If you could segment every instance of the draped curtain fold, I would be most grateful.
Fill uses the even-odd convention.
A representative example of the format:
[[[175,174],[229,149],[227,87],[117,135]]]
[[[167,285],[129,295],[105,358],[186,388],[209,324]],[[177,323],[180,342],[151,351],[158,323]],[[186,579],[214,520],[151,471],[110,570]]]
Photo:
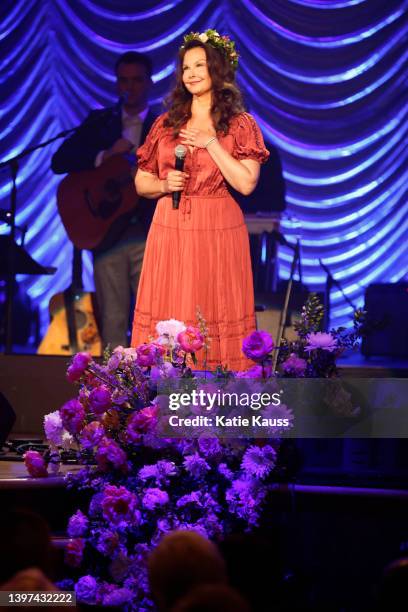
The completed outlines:
[[[201,31],[211,26],[234,37],[240,56],[239,80],[251,109],[269,142],[276,146],[281,154],[287,188],[288,218],[283,220],[283,229],[289,240],[301,234],[303,282],[313,289],[322,290],[326,278],[318,258],[329,267],[355,305],[362,305],[365,286],[373,282],[397,282],[408,275],[407,137],[407,30],[408,2],[404,0],[165,0],[138,2],[124,0],[5,0],[0,5],[1,89],[1,157],[2,161],[80,122],[90,109],[115,102],[113,67],[117,55],[130,49],[150,53],[154,63],[154,100],[159,101],[171,87],[176,53],[183,35],[190,30]],[[56,190],[61,177],[54,176],[48,167],[57,143],[28,156],[19,162],[17,225],[27,227],[26,248],[41,264],[58,266],[55,276],[18,276],[18,281],[41,311],[42,328],[46,327],[49,296],[70,284],[72,249],[56,211]],[[332,292],[332,325],[348,325],[351,310],[336,287]],[[0,208],[9,208],[11,181],[9,169],[0,171]],[[283,246],[280,252],[281,275],[287,278],[292,253]],[[89,253],[84,257],[84,279],[86,287],[92,287],[92,269]],[[7,227],[0,224],[0,233],[7,233]]]

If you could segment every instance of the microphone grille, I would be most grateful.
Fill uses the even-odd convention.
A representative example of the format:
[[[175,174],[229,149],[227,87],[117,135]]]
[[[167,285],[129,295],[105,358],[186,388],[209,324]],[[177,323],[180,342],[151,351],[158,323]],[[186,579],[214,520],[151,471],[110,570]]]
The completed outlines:
[[[187,148],[183,145],[180,144],[175,147],[175,156],[180,159],[184,159],[186,156],[187,152]]]

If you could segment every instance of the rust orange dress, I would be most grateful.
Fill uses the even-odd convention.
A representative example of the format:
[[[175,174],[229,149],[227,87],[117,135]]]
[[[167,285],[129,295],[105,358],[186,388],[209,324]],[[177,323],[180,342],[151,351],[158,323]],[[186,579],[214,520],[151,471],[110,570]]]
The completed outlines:
[[[241,209],[229,192],[227,183],[206,149],[197,148],[187,153],[184,166],[189,178],[181,197],[179,209],[173,211],[171,195],[159,199],[148,236],[136,302],[131,346],[137,346],[158,335],[155,328],[158,322],[172,318],[182,321],[187,325],[197,325],[196,311],[199,306],[209,331],[210,347],[207,357],[207,368],[223,365],[233,370],[243,370],[251,365],[241,351],[242,339],[255,329],[254,298],[248,234]],[[175,159],[174,148],[181,141],[173,138],[172,129],[164,127],[165,113],[157,119],[144,143],[138,150],[139,168],[165,179],[169,171],[174,169]],[[218,136],[221,145],[238,160],[252,159],[262,163],[268,156],[260,129],[251,115],[242,112],[231,120],[228,134]],[[197,352],[198,368],[203,366],[204,350]]]

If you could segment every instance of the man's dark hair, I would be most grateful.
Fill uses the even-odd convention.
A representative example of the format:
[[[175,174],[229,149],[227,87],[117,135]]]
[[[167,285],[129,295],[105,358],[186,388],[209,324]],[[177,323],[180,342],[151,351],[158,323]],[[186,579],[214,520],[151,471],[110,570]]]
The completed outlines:
[[[134,51],[129,51],[119,56],[115,64],[115,73],[117,73],[119,65],[124,64],[139,64],[144,66],[146,70],[147,75],[150,79],[153,71],[152,61],[147,55]]]

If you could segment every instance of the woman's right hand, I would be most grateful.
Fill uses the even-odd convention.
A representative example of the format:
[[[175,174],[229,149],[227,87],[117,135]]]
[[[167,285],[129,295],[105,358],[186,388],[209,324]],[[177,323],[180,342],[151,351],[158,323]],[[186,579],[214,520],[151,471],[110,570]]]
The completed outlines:
[[[187,173],[177,170],[172,170],[168,172],[167,177],[165,181],[166,191],[171,193],[174,192],[183,191],[186,183],[189,177]]]

